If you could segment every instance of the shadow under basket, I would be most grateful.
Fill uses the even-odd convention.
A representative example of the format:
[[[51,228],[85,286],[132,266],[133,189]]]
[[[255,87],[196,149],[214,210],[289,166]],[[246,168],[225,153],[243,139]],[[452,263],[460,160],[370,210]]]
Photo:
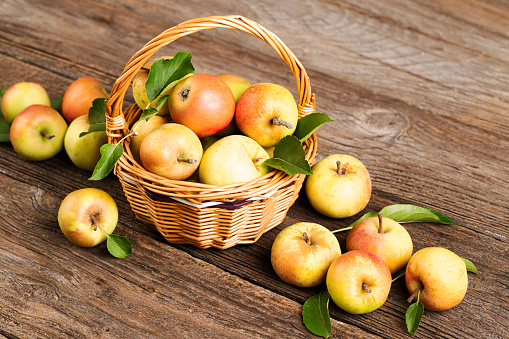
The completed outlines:
[[[137,219],[155,227],[169,243],[188,244],[201,248],[213,247],[223,249],[239,244],[250,244],[255,242],[265,233],[281,223],[298,196],[305,178],[304,174],[288,175],[284,172],[275,170],[253,181],[223,186],[214,186],[194,182],[170,180],[147,171],[133,159],[130,149],[129,127],[138,120],[142,110],[134,104],[122,111],[125,94],[135,75],[147,61],[162,47],[181,37],[201,30],[215,28],[226,28],[240,30],[262,39],[271,46],[290,68],[296,79],[299,95],[298,110],[300,118],[315,111],[315,104],[308,77],[302,65],[278,37],[255,22],[237,15],[205,17],[186,21],[163,32],[149,42],[130,59],[121,75],[114,84],[110,97],[106,105],[106,128],[110,145],[122,142],[123,154],[115,166],[114,172],[122,185],[125,194]],[[312,166],[317,150],[317,141],[316,134],[312,134],[303,144],[306,159]]]

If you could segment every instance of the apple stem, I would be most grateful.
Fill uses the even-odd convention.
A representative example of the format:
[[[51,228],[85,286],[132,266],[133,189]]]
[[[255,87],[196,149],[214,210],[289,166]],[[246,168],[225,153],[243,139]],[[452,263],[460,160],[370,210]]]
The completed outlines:
[[[338,160],[336,163],[337,165],[337,173],[340,175],[345,175],[347,171],[348,167],[348,164],[342,165],[341,166],[341,161]]]
[[[98,214],[92,214],[90,217],[90,219],[92,223],[94,226],[94,231],[97,231],[98,224],[99,222],[98,218]]]
[[[378,213],[379,227],[378,233],[383,233],[382,221],[382,217],[383,218],[381,213]]]
[[[271,123],[278,126],[283,126],[289,129],[292,129],[293,127],[294,126],[290,123],[283,120],[278,116],[275,117],[271,119]]]
[[[362,288],[363,288],[365,292],[370,293],[371,293],[371,289],[367,287],[368,286],[364,283],[362,283]]]
[[[310,238],[306,232],[303,232],[302,234],[305,240],[308,245],[311,245],[310,240]]]
[[[53,138],[54,137],[56,136],[54,135],[50,135],[45,131],[41,131],[40,135],[41,133],[41,135],[49,140]]]
[[[407,300],[408,303],[411,303],[412,301],[419,293],[419,292],[425,287],[421,284],[412,294]]]
[[[192,158],[184,158],[180,156],[177,159],[178,162],[184,162],[190,164],[196,164],[199,162],[196,159]]]

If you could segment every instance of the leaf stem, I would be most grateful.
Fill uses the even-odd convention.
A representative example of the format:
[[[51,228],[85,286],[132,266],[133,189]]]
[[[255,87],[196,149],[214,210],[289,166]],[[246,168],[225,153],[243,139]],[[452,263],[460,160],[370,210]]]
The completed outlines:
[[[419,286],[412,294],[407,300],[408,303],[411,303],[414,298],[419,295],[421,290],[423,290],[424,287],[421,283]],[[416,301],[419,301],[419,297],[418,300]]]
[[[392,282],[396,281],[396,280],[405,275],[405,272],[404,272],[400,274],[393,279]]]
[[[333,233],[340,232],[349,230],[353,228],[353,226],[350,226],[345,228],[339,229],[332,231],[330,232]]]

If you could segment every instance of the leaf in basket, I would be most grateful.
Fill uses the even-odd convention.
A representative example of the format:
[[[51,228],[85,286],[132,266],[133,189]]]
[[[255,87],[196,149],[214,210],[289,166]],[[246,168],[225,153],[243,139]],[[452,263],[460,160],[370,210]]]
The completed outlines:
[[[113,169],[117,161],[119,160],[123,153],[123,147],[121,141],[116,144],[106,144],[102,145],[100,149],[101,157],[96,166],[90,179],[88,180],[100,180],[106,177]]]
[[[57,98],[51,101],[51,107],[57,111],[62,114],[62,103],[65,92],[63,92],[60,97]]]
[[[0,120],[0,142],[9,142],[10,140],[10,124],[8,121],[4,120]]]
[[[80,133],[79,137],[82,137],[87,134],[98,131],[106,131],[106,111],[105,102],[106,98],[98,98],[93,101],[92,105],[89,110],[88,118],[90,126],[87,132]]]
[[[326,123],[332,122],[334,121],[327,114],[323,113],[311,113],[299,119],[297,125],[294,135],[302,142],[308,138],[322,125]]]
[[[300,141],[292,134],[281,139],[274,149],[272,158],[265,160],[265,164],[274,168],[285,172],[289,175],[302,174],[308,175],[312,174],[310,165],[305,158],[305,151]]]
[[[330,336],[332,331],[331,322],[329,313],[328,308],[330,296],[326,289],[311,297],[304,303],[302,313],[304,325],[313,333],[320,336],[326,338]]]
[[[2,98],[6,90],[7,89],[0,88],[0,102]],[[1,110],[1,107],[0,109],[0,116],[3,116],[3,114]]]
[[[111,234],[107,236],[107,248],[110,254],[117,258],[124,258],[132,253],[132,245],[130,241],[126,238],[119,235]]]
[[[151,65],[148,77],[145,86],[147,95],[150,103],[149,104],[159,97],[163,93],[166,88],[190,73],[194,73],[194,68],[191,62],[192,54],[191,52],[177,52],[172,59],[161,59],[157,60]]]
[[[167,104],[169,96],[167,95],[163,95],[158,101],[156,105],[156,107],[144,110],[139,119],[140,120],[144,119],[148,122],[153,117]]]

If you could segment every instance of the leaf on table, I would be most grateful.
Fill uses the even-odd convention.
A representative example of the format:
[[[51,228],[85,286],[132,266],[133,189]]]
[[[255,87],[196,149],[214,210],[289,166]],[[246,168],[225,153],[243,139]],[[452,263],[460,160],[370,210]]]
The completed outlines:
[[[172,59],[158,59],[151,65],[148,77],[145,86],[146,92],[150,103],[159,97],[170,84],[181,79],[188,74],[194,72],[194,67],[191,62],[192,56],[192,52],[177,52]]]
[[[62,114],[62,103],[65,92],[63,92],[60,97],[57,98],[51,101],[51,108],[55,109],[57,111]]]
[[[330,296],[327,290],[325,290],[311,297],[304,303],[302,313],[304,325],[313,333],[320,336],[326,338],[330,336],[332,331],[330,317],[328,309],[329,302]]]
[[[100,149],[101,157],[96,166],[90,179],[88,180],[100,180],[106,177],[113,169],[117,161],[119,160],[123,153],[123,148],[121,142],[115,144],[106,144],[102,145]]]
[[[305,151],[301,143],[295,135],[288,135],[280,140],[274,149],[272,158],[265,160],[265,164],[274,168],[285,172],[289,175],[302,174],[308,175],[312,174],[310,165],[305,158]]]
[[[464,258],[460,258],[465,262],[466,266],[467,272],[471,272],[477,274],[478,274],[478,272],[476,266],[469,260]]]
[[[10,142],[10,124],[8,121],[4,120],[0,120],[0,142]]]
[[[169,96],[165,95],[160,98],[159,99],[155,107],[144,110],[139,119],[140,120],[145,120],[148,122],[153,117],[158,114],[161,109],[162,108],[167,104]]]
[[[79,137],[83,137],[85,135],[93,132],[102,131],[106,131],[106,110],[105,101],[108,98],[96,98],[92,103],[92,105],[89,110],[88,118],[90,126],[87,132],[80,133]]]
[[[299,119],[297,125],[295,132],[293,134],[302,142],[308,138],[322,125],[326,123],[332,122],[334,121],[327,114],[323,113],[311,113]]]
[[[2,98],[6,90],[7,89],[0,88],[0,102]],[[0,109],[0,116],[3,116],[3,114],[1,110],[1,107]]]
[[[107,248],[110,254],[111,254],[115,257],[120,258],[124,258],[132,253],[132,245],[130,241],[126,238],[120,235],[110,234],[107,239]]]
[[[384,218],[385,217],[390,218],[396,221],[401,223],[416,222],[426,222],[457,225],[444,215],[436,211],[429,208],[423,207],[407,204],[394,204],[396,205],[385,206],[380,212]]]
[[[411,304],[407,310],[405,317],[406,319],[407,329],[409,334],[412,335],[416,332],[420,324],[424,311],[424,307],[422,303],[418,300],[417,302]]]

